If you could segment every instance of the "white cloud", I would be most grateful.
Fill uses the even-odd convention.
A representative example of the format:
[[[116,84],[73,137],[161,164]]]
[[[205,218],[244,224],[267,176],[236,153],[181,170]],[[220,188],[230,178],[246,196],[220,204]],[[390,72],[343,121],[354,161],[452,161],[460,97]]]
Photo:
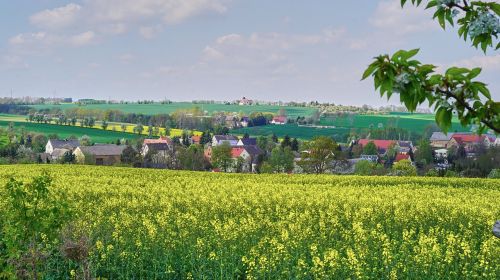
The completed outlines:
[[[70,4],[50,10],[49,9],[41,11],[31,16],[30,19],[31,23],[39,27],[44,28],[61,28],[66,27],[74,23],[81,12],[82,6],[72,3]]]
[[[81,46],[89,44],[93,42],[96,37],[95,33],[92,31],[86,31],[88,32],[83,32],[83,33],[72,36],[70,39],[71,44],[75,45],[76,46]]]
[[[129,64],[130,63],[134,60],[135,60],[135,56],[134,55],[129,53],[124,53],[126,54],[123,54],[117,57],[117,59],[121,62],[125,64]]]
[[[161,25],[158,25],[154,26],[144,26],[139,29],[139,32],[142,37],[146,39],[151,39],[155,37],[162,29]]]
[[[0,58],[1,64],[0,69],[5,69],[9,70],[14,69],[27,69],[29,68],[29,64],[24,61],[20,56],[12,55],[5,55]]]
[[[498,55],[486,56],[476,56],[466,59],[461,60],[454,63],[451,65],[456,66],[470,68],[480,67],[484,70],[500,70],[500,54],[496,54]]]
[[[432,12],[421,7],[416,7],[412,5],[407,5],[403,8],[401,8],[399,0],[386,0],[379,3],[373,16],[370,20],[370,23],[376,27],[391,33],[391,34],[402,35],[437,29],[437,24],[432,19]]]
[[[127,31],[127,27],[126,24],[122,23],[113,23],[105,25],[100,25],[99,31],[106,34],[111,34],[116,35],[123,34]]]
[[[139,1],[135,0],[87,0],[87,8],[93,12],[93,17],[99,21],[135,21],[154,17],[161,18],[164,22],[172,24],[178,23],[192,17],[207,13],[215,13],[220,14],[226,12],[227,7],[224,0],[143,0]]]

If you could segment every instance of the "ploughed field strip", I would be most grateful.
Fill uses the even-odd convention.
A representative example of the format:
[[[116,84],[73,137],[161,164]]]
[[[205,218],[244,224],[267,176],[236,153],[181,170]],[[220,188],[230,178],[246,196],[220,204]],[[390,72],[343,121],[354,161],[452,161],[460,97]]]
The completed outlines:
[[[480,179],[397,177],[372,177],[315,175],[248,175],[137,169],[112,167],[19,165],[0,167],[0,192],[11,175],[28,182],[32,176],[47,170],[54,178],[53,188],[61,189],[73,212],[72,226],[88,236],[90,243],[90,267],[93,276],[114,279],[193,278],[198,279],[231,278],[263,279],[363,278],[376,279],[394,278],[413,279],[498,279],[500,275],[500,240],[491,234],[493,222],[500,217],[500,180]],[[46,268],[48,278],[68,277],[71,270],[78,270],[77,264],[55,259]]]

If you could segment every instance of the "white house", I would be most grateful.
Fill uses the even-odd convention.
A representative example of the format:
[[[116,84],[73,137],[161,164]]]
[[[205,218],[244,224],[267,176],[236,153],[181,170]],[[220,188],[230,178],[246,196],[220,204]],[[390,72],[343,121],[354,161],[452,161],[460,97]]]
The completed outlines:
[[[229,143],[230,146],[237,146],[239,140],[236,136],[230,135],[214,135],[212,138],[212,146],[218,146],[224,143]]]
[[[45,149],[45,153],[52,155],[55,149],[64,149],[73,151],[73,150],[77,148],[80,144],[79,140],[67,140],[49,139],[46,145]]]

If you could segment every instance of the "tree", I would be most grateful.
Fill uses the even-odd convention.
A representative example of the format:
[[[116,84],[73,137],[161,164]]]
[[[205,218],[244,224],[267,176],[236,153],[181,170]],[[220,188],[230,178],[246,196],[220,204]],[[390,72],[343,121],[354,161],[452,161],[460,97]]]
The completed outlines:
[[[402,176],[416,176],[417,174],[416,167],[411,164],[411,161],[405,159],[395,163],[392,168],[393,170],[393,175]]]
[[[101,126],[103,130],[107,130],[108,124],[106,120],[103,120],[101,124]]]
[[[291,147],[291,143],[292,145],[290,137],[287,135],[286,134],[283,140],[282,139],[281,145],[283,148],[287,147]]]
[[[202,145],[195,144],[183,149],[179,153],[179,158],[182,169],[196,171],[200,171],[208,169],[209,164],[206,159],[204,155],[204,150]]]
[[[272,150],[271,155],[268,162],[271,166],[274,172],[279,173],[287,173],[292,171],[294,167],[294,156],[292,152],[290,147],[285,147],[277,146]]]
[[[141,135],[144,129],[143,125],[139,123],[140,124],[138,124],[134,127],[133,131],[140,135],[140,133]]]
[[[70,151],[66,151],[68,152],[65,152],[60,161],[60,163],[65,164],[74,164],[76,160],[76,158],[74,154]]]
[[[68,205],[64,202],[62,193],[57,189],[52,187],[52,178],[45,172],[38,176],[33,178],[32,182],[26,184],[11,177],[5,186],[4,207],[0,209],[0,216],[8,222],[0,222],[0,245],[4,245],[6,254],[1,254],[3,250],[0,250],[0,268],[8,264],[12,269],[2,270],[2,277],[7,279],[18,278],[8,272],[14,270],[20,278],[31,279],[43,279],[44,277],[41,267],[45,266],[45,262],[57,251],[52,249],[58,247],[60,231],[71,215]]]
[[[373,163],[367,160],[361,160],[357,162],[356,161],[354,172],[355,174],[360,175],[366,176],[371,175],[375,167],[375,163]]]
[[[500,103],[493,100],[485,83],[474,80],[481,72],[481,68],[475,68],[471,69],[452,67],[446,70],[444,74],[435,74],[436,66],[429,64],[423,64],[419,61],[412,59],[420,50],[414,49],[409,51],[401,50],[392,55],[379,55],[368,67],[363,74],[362,79],[373,76],[376,90],[379,90],[381,95],[389,98],[395,93],[400,94],[400,100],[410,112],[415,111],[418,105],[428,102],[429,106],[434,106],[436,123],[446,133],[451,126],[452,115],[456,114],[463,126],[474,124],[478,125],[478,132],[482,133],[488,128],[500,134]],[[470,39],[474,47],[480,46],[485,53],[489,47],[493,47],[493,38],[497,39],[500,32],[500,4],[492,2],[459,0],[430,0],[426,9],[435,8],[434,18],[438,19],[440,25],[444,29],[447,21],[450,25],[458,24],[458,35],[466,40]],[[419,6],[423,0],[411,0],[412,4]],[[408,0],[401,0],[401,4],[403,7]],[[497,51],[500,47],[499,42],[494,49]]]
[[[429,140],[425,139],[421,139],[418,143],[418,149],[415,154],[415,159],[416,161],[421,163],[428,164],[432,163],[434,160],[433,151],[431,146]]]
[[[135,167],[138,167],[142,165],[142,159],[140,153],[135,150],[131,145],[129,145],[122,151],[121,158],[121,162],[127,164],[129,164]]]
[[[232,149],[229,143],[225,142],[223,144],[216,146],[212,148],[212,165],[215,167],[219,168],[223,171],[225,172],[229,171],[233,164],[232,154],[231,153]]]
[[[299,140],[298,142],[297,138],[294,138],[291,143],[291,147],[292,151],[294,151],[298,152],[299,150]]]
[[[91,146],[92,144],[91,138],[89,136],[85,135],[83,135],[80,139],[80,144],[83,146]]]
[[[363,154],[370,155],[378,155],[378,151],[377,147],[373,141],[369,141],[363,148]]]
[[[251,136],[247,133],[249,132],[245,132],[244,136],[243,134],[243,139],[249,139],[250,137]]]
[[[125,124],[121,124],[121,127],[120,125],[122,132],[126,132],[127,130],[127,125]]]
[[[301,159],[298,164],[303,168],[305,172],[310,173],[320,174],[331,168],[331,164],[334,159],[335,161],[338,145],[332,138],[324,136],[320,136],[313,139],[313,140],[304,144],[304,150],[301,155]]]

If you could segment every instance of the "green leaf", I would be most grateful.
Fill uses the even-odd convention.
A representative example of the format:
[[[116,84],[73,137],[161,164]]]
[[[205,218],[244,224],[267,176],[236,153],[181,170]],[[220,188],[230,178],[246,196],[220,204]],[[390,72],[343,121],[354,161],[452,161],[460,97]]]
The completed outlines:
[[[433,1],[429,1],[429,2],[425,9],[429,9],[430,8],[438,5],[437,1],[435,0],[431,0]]]
[[[446,71],[445,75],[449,75],[453,76],[457,75],[461,75],[469,72],[469,69],[465,68],[451,67]]]
[[[401,54],[401,58],[405,60],[407,60],[411,58],[417,54],[418,54],[418,53],[420,49],[418,47],[417,49],[409,50],[411,51],[406,51]]]
[[[476,77],[481,73],[482,69],[478,67],[477,68],[473,68],[469,73],[467,76],[468,79],[472,79]]]
[[[476,85],[480,93],[481,92],[486,98],[491,99],[491,95],[490,92],[484,83],[476,82]]]
[[[450,109],[444,107],[440,107],[437,112],[435,118],[438,125],[442,130],[442,131],[446,133],[451,126],[452,112]]]
[[[405,4],[407,1],[408,0],[401,0],[401,7],[403,8]]]
[[[490,9],[495,12],[499,17],[500,15],[500,4],[496,3],[490,3]]]
[[[368,67],[364,72],[362,78],[362,80],[364,80],[371,75],[377,70],[378,66],[378,62],[376,61],[368,66]]]

